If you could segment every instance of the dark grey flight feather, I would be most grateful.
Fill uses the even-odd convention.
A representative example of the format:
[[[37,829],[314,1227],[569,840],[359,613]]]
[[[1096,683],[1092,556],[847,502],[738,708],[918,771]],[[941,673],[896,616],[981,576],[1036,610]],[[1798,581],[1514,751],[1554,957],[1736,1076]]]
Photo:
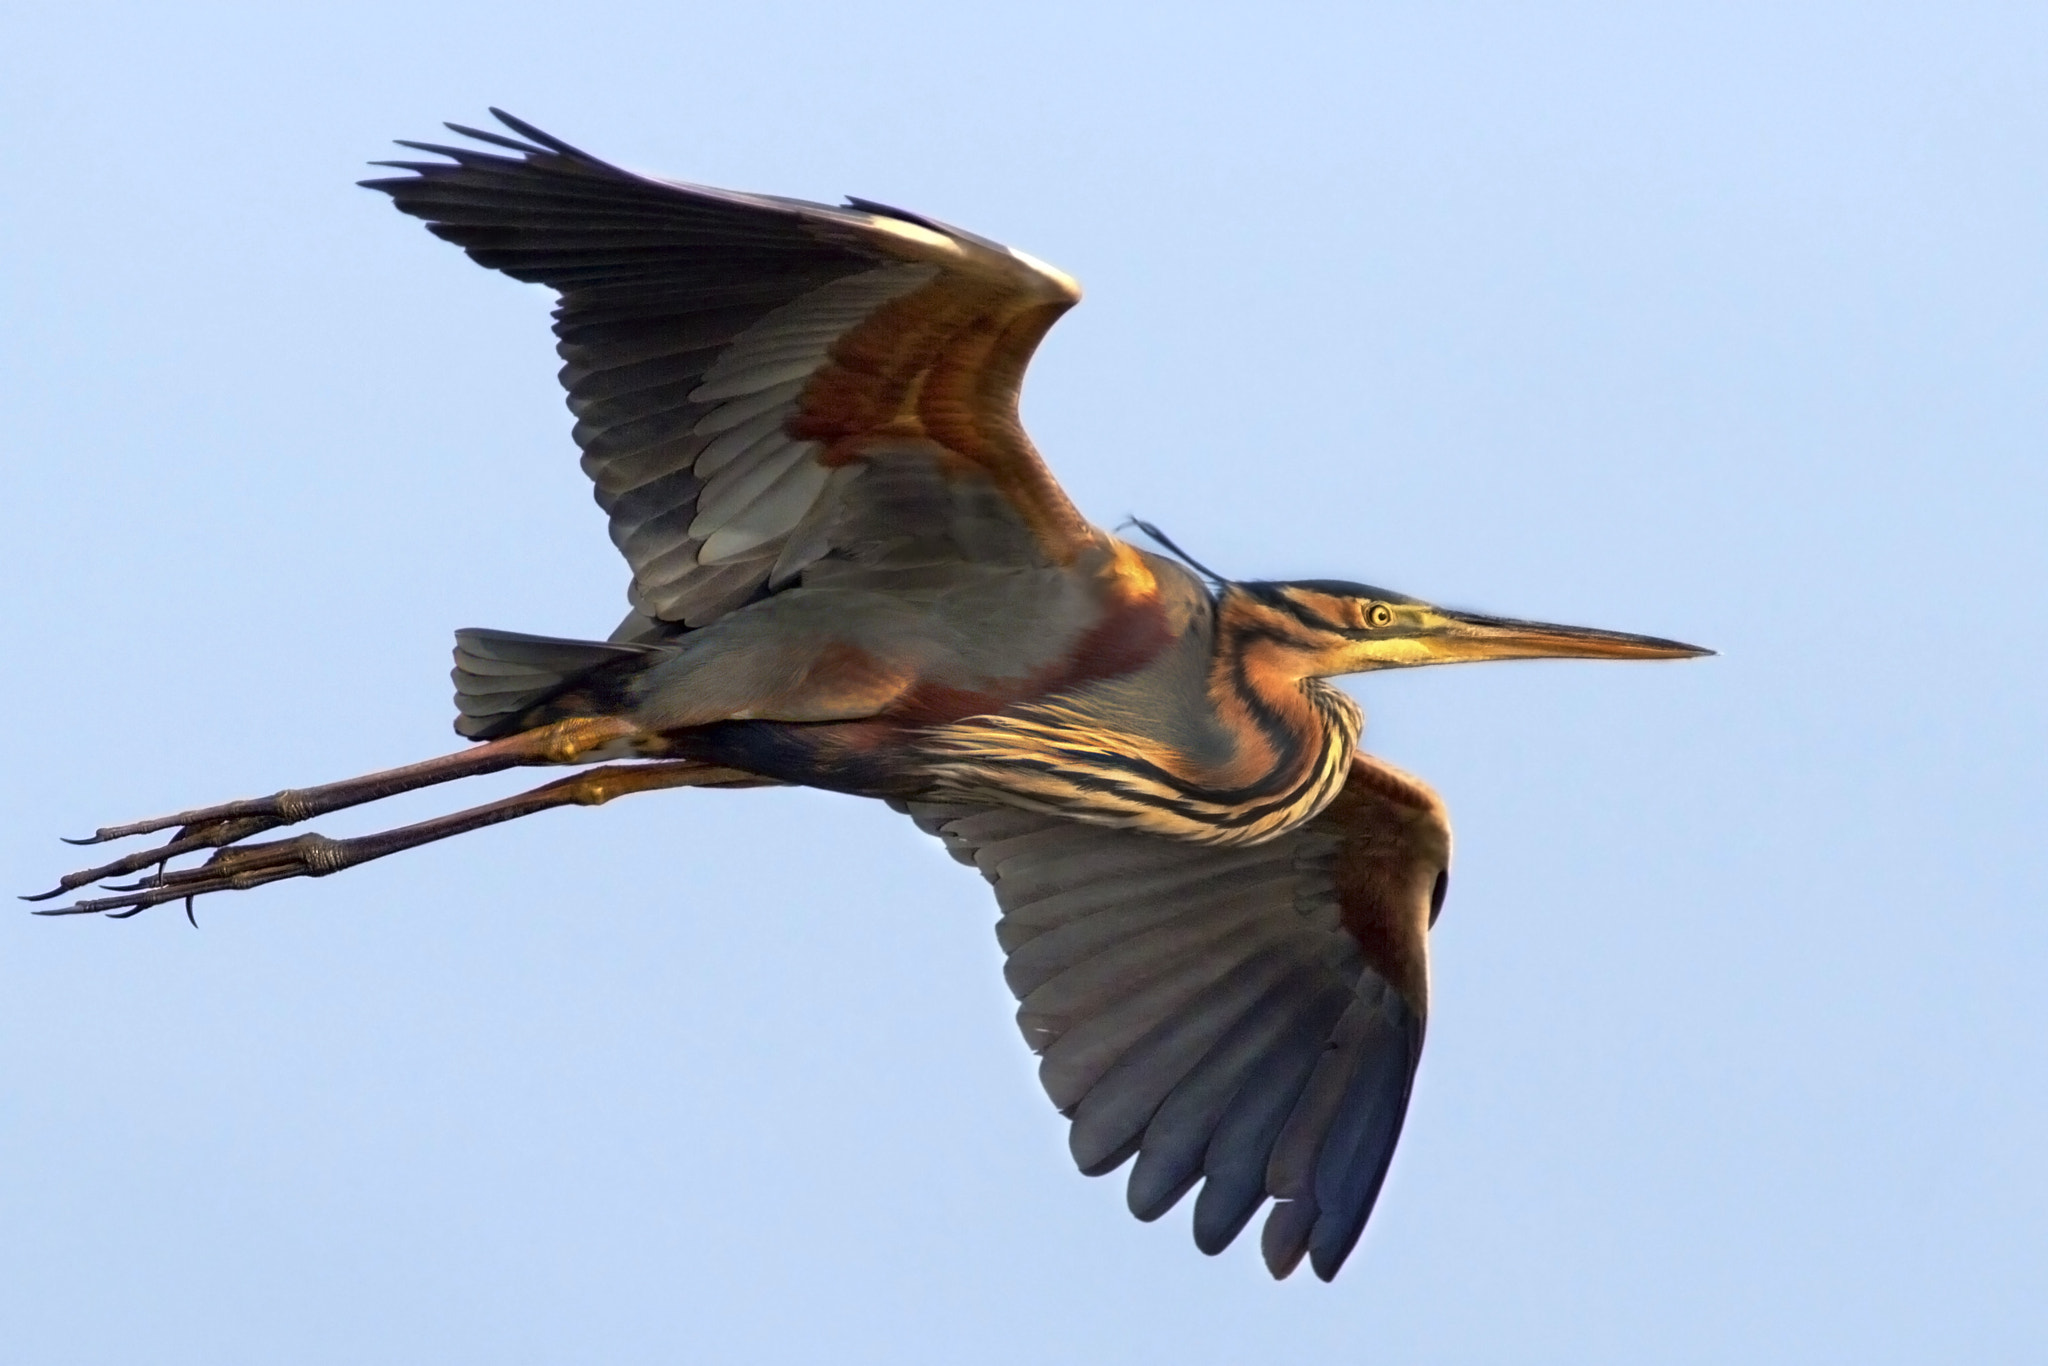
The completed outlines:
[[[997,927],[1027,1044],[1044,1055],[1040,1075],[1052,1100],[1072,1119],[1070,1142],[1077,1165],[1088,1175],[1104,1174],[1133,1158],[1126,1195],[1137,1218],[1157,1219],[1199,1183],[1192,1228],[1199,1250],[1213,1255],[1231,1243],[1262,1205],[1274,1200],[1261,1243],[1274,1275],[1285,1275],[1305,1258],[1324,1280],[1333,1276],[1355,1245],[1381,1190],[1402,1124],[1422,1043],[1422,1019],[1368,964],[1344,928],[1335,879],[1330,815],[1250,849],[1214,849],[1012,809],[898,803],[992,884],[1004,913]]]

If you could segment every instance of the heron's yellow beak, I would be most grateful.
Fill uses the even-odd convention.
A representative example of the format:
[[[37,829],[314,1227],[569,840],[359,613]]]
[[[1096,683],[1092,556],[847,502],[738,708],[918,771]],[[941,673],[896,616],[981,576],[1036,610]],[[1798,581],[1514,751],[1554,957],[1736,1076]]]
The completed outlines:
[[[1533,622],[1425,608],[1423,629],[1414,639],[1426,646],[1431,656],[1427,663],[1537,658],[1564,658],[1626,660],[1691,658],[1714,654],[1712,650],[1663,638],[1590,628]]]
[[[1290,653],[1301,676],[1328,676],[1381,669],[1480,661],[1543,658],[1623,660],[1680,659],[1714,654],[1712,650],[1664,638],[1458,612],[1367,585],[1333,581],[1228,584],[1223,611],[1241,618],[1261,638]]]
[[[1545,658],[1620,660],[1680,659],[1712,655],[1712,650],[1668,639],[1590,628],[1527,621],[1451,611],[1419,603],[1390,604],[1394,619],[1383,629],[1346,643],[1346,672],[1466,662]]]

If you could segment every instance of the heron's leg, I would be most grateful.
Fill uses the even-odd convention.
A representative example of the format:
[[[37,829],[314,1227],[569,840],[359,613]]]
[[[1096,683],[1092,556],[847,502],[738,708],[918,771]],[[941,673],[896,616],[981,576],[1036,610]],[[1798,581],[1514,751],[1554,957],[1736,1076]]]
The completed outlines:
[[[129,874],[199,850],[225,847],[257,834],[324,814],[432,785],[520,766],[574,763],[595,751],[649,737],[638,726],[621,718],[572,718],[421,762],[314,787],[284,790],[264,798],[246,799],[97,830],[93,836],[68,843],[90,845],[173,828],[177,831],[166,843],[64,876],[53,890],[23,899],[42,901],[107,878]]]
[[[570,805],[596,806],[631,793],[692,786],[729,788],[776,785],[774,781],[734,769],[687,760],[619,765],[594,768],[505,799],[417,823],[355,838],[336,840],[313,833],[274,842],[223,848],[197,868],[159,872],[127,886],[110,888],[121,895],[85,900],[69,906],[37,911],[40,916],[103,912],[120,919],[166,901],[187,900],[216,891],[245,889],[288,878],[325,875],[407,849],[556,807]]]

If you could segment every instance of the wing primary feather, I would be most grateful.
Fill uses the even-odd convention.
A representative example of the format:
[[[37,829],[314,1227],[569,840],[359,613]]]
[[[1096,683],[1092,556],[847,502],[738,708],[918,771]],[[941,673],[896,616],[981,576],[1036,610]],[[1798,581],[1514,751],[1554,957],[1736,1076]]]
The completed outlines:
[[[503,158],[469,149],[407,139],[393,139],[394,146],[452,159],[463,169],[476,169],[479,165],[496,164],[510,164]],[[446,172],[455,169],[446,162],[417,162],[392,159],[372,160],[366,164],[381,167],[413,171],[422,175],[435,171]]]
[[[1335,1025],[1316,1065],[1277,1139],[1268,1165],[1267,1187],[1276,1198],[1314,1200],[1315,1162],[1322,1139],[1344,1095],[1359,1057],[1359,1042],[1367,1030],[1376,1004],[1355,998]]]
[[[1311,964],[1292,963],[1282,977],[1267,988],[1170,1091],[1146,1127],[1126,1195],[1133,1215],[1148,1223],[1164,1214],[1203,1173],[1205,1155],[1224,1110],[1280,1037],[1293,1026],[1303,1000],[1311,995],[1321,973]]]
[[[1331,1029],[1354,998],[1349,989],[1330,982],[1304,1003],[1290,1026],[1224,1110],[1202,1160],[1205,1182],[1195,1204],[1193,1236],[1200,1251],[1213,1256],[1229,1245],[1268,1197],[1267,1171],[1272,1149],[1323,1051]]]
[[[489,112],[508,128],[542,147],[568,157],[586,162],[606,170],[617,171],[618,169],[508,113],[496,107],[489,107]]]
[[[533,155],[544,151],[540,147],[513,139],[496,132],[472,127],[452,122],[445,122],[443,126],[459,135],[508,149],[526,155]]]
[[[1381,996],[1381,1007],[1370,1016],[1370,1031],[1359,1044],[1361,1058],[1323,1143],[1316,1167],[1315,1186],[1318,1215],[1309,1240],[1309,1259],[1316,1276],[1327,1282],[1333,1278],[1358,1241],[1381,1190],[1402,1129],[1422,1040],[1422,1024],[1396,992],[1389,990]]]
[[[1270,1273],[1275,1279],[1284,1279],[1291,1274],[1307,1251],[1317,1214],[1313,1198],[1276,1199],[1261,1233],[1261,1252]]]
[[[1160,1020],[1172,1015],[1235,965],[1287,930],[1253,919],[1219,940],[1185,949],[1176,959],[1147,974],[1152,978],[1146,986],[1078,1002],[1074,1013],[1056,1013],[1024,1007],[1017,1015],[1028,1042],[1044,1054],[1040,1069],[1040,1081],[1057,1108],[1068,1113],[1122,1055]]]
[[[1069,1136],[1071,1154],[1085,1175],[1101,1175],[1123,1159],[1110,1156],[1134,1150],[1163,1101],[1271,986],[1288,972],[1293,957],[1284,941],[1270,945],[1238,963],[1180,1009],[1169,1014],[1110,1067],[1077,1106]]]
[[[1270,1271],[1276,1278],[1288,1275],[1305,1254],[1321,1249],[1313,1259],[1318,1276],[1329,1279],[1357,1239],[1399,1129],[1398,1118],[1380,1148],[1364,1150],[1375,1108],[1353,1097],[1378,1098],[1370,1082],[1385,1083],[1391,1061],[1400,1061],[1399,1097],[1395,1108],[1404,1114],[1408,1083],[1420,1046],[1420,1022],[1392,988],[1370,970],[1360,978],[1358,997],[1333,1029],[1331,1038],[1274,1144],[1266,1184],[1277,1201],[1261,1241]],[[1339,1129],[1348,1142],[1325,1176],[1326,1144]],[[1382,1163],[1381,1170],[1353,1179],[1360,1155]],[[1325,1224],[1322,1196],[1348,1197],[1349,1203],[1332,1210]],[[1363,1073],[1369,1083],[1354,1091],[1354,1080]]]

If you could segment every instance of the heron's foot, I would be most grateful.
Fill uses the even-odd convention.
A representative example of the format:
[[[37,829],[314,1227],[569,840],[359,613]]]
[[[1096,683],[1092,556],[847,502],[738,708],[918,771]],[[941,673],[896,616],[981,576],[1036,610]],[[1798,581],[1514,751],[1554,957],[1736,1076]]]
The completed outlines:
[[[167,830],[176,832],[164,843],[64,876],[51,891],[22,898],[31,901],[49,900],[90,884],[160,866],[181,856],[234,845],[262,833],[328,813],[427,786],[517,766],[579,763],[607,748],[645,746],[651,737],[621,718],[572,718],[423,762],[305,789],[287,789],[265,797],[239,800],[96,830],[92,836],[65,842],[89,846]]]
[[[89,839],[65,841],[74,844],[89,844],[177,826],[175,834],[166,842],[62,877],[51,891],[22,898],[31,901],[48,900],[84,886],[158,866],[184,855],[210,849],[222,849],[258,834],[305,818],[286,805],[274,811],[247,810],[297,795],[287,792],[272,798],[238,802],[124,826],[103,828]]]
[[[224,848],[196,868],[159,871],[130,884],[107,887],[120,895],[82,900],[72,905],[33,912],[45,916],[99,913],[124,919],[152,906],[184,899],[189,917],[191,898],[222,890],[242,890],[293,877],[326,875],[388,851],[375,849],[379,836],[337,841],[312,832],[286,840]],[[56,890],[65,891],[89,874],[73,874]],[[155,862],[171,856],[161,850],[149,852]],[[170,850],[182,841],[174,841],[163,849]]]

